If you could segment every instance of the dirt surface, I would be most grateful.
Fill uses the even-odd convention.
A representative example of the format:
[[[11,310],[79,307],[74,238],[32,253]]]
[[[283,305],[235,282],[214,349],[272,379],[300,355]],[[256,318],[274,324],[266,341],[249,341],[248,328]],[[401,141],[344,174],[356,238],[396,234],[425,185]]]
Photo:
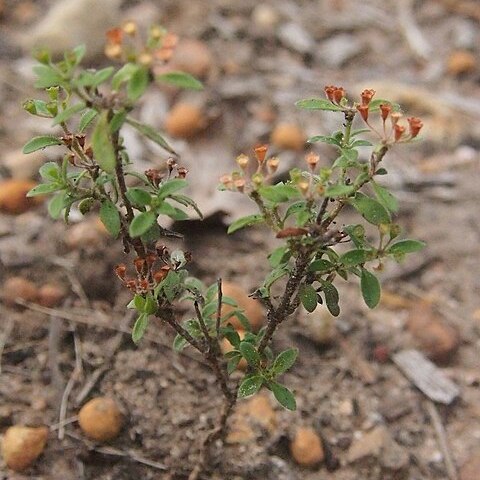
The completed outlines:
[[[380,96],[399,101],[409,113],[422,116],[426,125],[424,141],[392,153],[387,159],[390,185],[402,204],[398,219],[407,236],[427,241],[429,247],[401,265],[388,265],[383,273],[384,293],[381,305],[373,312],[364,307],[356,285],[340,285],[342,313],[334,323],[321,309],[308,316],[301,313],[282,326],[272,348],[277,351],[294,344],[302,352],[296,365],[285,377],[285,383],[297,393],[298,410],[292,414],[271,403],[269,425],[245,414],[232,420],[230,434],[246,423],[247,434],[231,437],[224,451],[214,448],[210,479],[454,480],[476,480],[474,462],[480,462],[480,301],[480,238],[478,178],[480,161],[480,104],[479,11],[475,1],[351,1],[345,0],[256,2],[210,1],[178,1],[98,2],[98,14],[111,18],[134,18],[145,25],[154,18],[182,37],[197,39],[211,52],[211,64],[204,78],[206,90],[192,95],[155,90],[143,99],[138,116],[160,128],[165,111],[182,99],[201,104],[209,120],[208,129],[190,141],[172,141],[191,172],[191,194],[210,217],[205,223],[191,222],[182,227],[186,237],[183,247],[193,252],[193,272],[208,283],[220,276],[251,290],[261,284],[268,267],[266,255],[274,246],[270,233],[260,227],[227,237],[224,224],[252,209],[235,195],[216,193],[217,178],[232,168],[234,156],[267,139],[276,123],[286,121],[297,123],[307,136],[328,133],[334,126],[330,115],[297,111],[292,103],[299,98],[321,96],[324,84],[343,84],[349,93],[367,87],[375,88]],[[25,473],[15,475],[0,463],[0,479],[185,479],[197,460],[198,446],[220,409],[220,393],[208,368],[193,352],[178,355],[171,350],[172,333],[152,321],[146,339],[136,348],[127,333],[132,320],[125,308],[130,298],[112,275],[113,266],[122,260],[121,249],[105,237],[94,216],[84,219],[74,213],[72,226],[49,220],[45,205],[16,216],[0,215],[0,282],[19,274],[38,284],[57,283],[69,289],[65,301],[54,311],[0,304],[1,329],[0,431],[14,424],[51,426],[46,452]],[[0,176],[31,179],[43,156],[22,157],[21,146],[32,135],[48,131],[49,125],[27,116],[19,105],[34,94],[28,49],[49,5],[69,2],[6,0],[0,2]],[[414,348],[433,358],[441,372],[458,386],[460,394],[450,405],[434,404],[404,376],[391,358],[396,352]],[[81,404],[98,394],[116,397],[127,420],[120,436],[105,446],[85,440],[74,418]],[[298,426],[312,426],[321,437],[326,459],[315,469],[304,469],[293,461],[288,445]],[[130,133],[126,139],[140,168],[161,163],[166,157]],[[78,31],[92,39],[92,65],[102,65],[101,45],[96,46],[86,23]],[[282,169],[302,160],[303,152],[281,152]],[[64,439],[58,440],[61,398],[67,407]],[[89,240],[77,247],[74,234],[83,225]],[[318,148],[325,163],[332,151]],[[56,28],[68,37],[68,24]],[[77,15],[77,23],[88,21]]]

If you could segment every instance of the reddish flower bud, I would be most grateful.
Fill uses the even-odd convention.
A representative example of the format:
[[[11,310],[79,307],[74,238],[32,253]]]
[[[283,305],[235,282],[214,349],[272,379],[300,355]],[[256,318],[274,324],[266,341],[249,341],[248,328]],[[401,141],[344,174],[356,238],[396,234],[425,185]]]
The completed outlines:
[[[157,187],[160,183],[164,176],[159,170],[155,169],[149,169],[144,172],[146,177],[150,182],[151,184]]]
[[[162,48],[168,48],[172,49],[173,48],[177,45],[178,41],[178,36],[174,34],[170,33],[167,33],[163,39],[162,46]]]
[[[313,171],[316,167],[318,163],[320,156],[312,152],[311,152],[306,155],[305,160],[310,169]]]
[[[335,86],[331,85],[329,86],[325,86],[324,89],[325,93],[327,98],[332,102],[334,101],[334,97],[333,95],[336,88]]]
[[[225,188],[231,188],[233,180],[231,175],[226,174],[219,178],[221,184],[222,183]]]
[[[127,288],[134,292],[136,292],[137,288],[137,282],[134,280],[128,280],[125,285],[126,285]]]
[[[243,193],[245,188],[245,183],[246,183],[244,179],[238,179],[233,182],[234,186],[239,192]]]
[[[285,238],[298,236],[302,236],[308,233],[308,230],[307,230],[303,228],[289,227],[282,230],[277,233],[276,238]]]
[[[267,160],[267,166],[270,173],[274,173],[277,171],[279,164],[280,160],[276,157],[272,157]]]
[[[369,105],[369,104],[376,92],[375,90],[371,89],[366,89],[362,91],[361,95],[362,105]]]
[[[420,118],[414,117],[408,117],[407,120],[409,124],[409,127],[411,138],[415,138],[423,127],[423,123]]]
[[[145,259],[141,258],[136,258],[133,263],[134,263],[135,269],[137,273],[142,273],[145,265]]]
[[[115,267],[115,272],[116,274],[122,281],[125,280],[126,271],[126,267],[124,264],[120,264]]]
[[[266,145],[261,145],[255,148],[254,150],[257,161],[261,164],[264,162],[266,154],[268,149],[268,145],[264,144]]]
[[[147,254],[146,260],[145,258],[148,267],[150,268],[155,262],[157,260],[157,256],[153,254],[149,254],[148,256]]]
[[[333,99],[335,103],[340,103],[340,101],[344,98],[346,93],[344,88],[342,87],[336,87],[333,93]]]
[[[184,167],[178,167],[177,172],[177,177],[182,179],[186,177],[188,173],[188,169],[187,169]]]
[[[379,106],[381,113],[381,117],[383,121],[385,121],[390,113],[391,113],[392,109],[391,105],[387,104],[382,104]]]
[[[147,292],[149,288],[149,284],[147,279],[140,279],[138,282],[138,289],[142,292]]]
[[[90,146],[86,148],[84,152],[88,158],[90,158],[92,160],[94,155],[93,152],[93,148]]]
[[[76,134],[75,137],[77,141],[81,148],[83,148],[85,144],[85,134]]]
[[[395,125],[394,126],[394,134],[395,142],[398,142],[401,138],[405,131],[406,130],[404,126],[401,126],[397,124]]]
[[[166,277],[170,269],[170,267],[168,266],[164,266],[158,271],[154,273],[153,278],[156,284],[157,283],[158,284],[159,283]]]
[[[361,116],[364,121],[367,122],[368,118],[369,110],[369,106],[367,105],[357,105],[357,109]]]
[[[107,30],[106,34],[107,40],[109,44],[114,45],[118,45],[122,43],[123,37],[123,32],[121,28],[117,27]]]

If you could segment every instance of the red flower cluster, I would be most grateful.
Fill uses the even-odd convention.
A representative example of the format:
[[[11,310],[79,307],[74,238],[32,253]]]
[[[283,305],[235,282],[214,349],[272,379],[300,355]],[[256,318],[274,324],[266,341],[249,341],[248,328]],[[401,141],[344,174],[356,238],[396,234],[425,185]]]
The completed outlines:
[[[344,97],[346,96],[346,92],[344,88],[331,85],[330,86],[326,86],[324,89],[326,95],[328,99],[329,100],[334,103],[339,104]]]

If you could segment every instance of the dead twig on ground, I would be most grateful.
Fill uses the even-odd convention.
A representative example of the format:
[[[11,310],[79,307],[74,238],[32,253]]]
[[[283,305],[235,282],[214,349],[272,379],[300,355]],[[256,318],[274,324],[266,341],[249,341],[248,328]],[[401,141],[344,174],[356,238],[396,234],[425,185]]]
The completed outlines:
[[[67,436],[84,444],[89,451],[93,451],[101,454],[113,456],[126,458],[134,462],[142,464],[150,467],[155,469],[164,471],[168,469],[166,465],[140,456],[135,452],[131,450],[123,450],[111,447],[104,447],[96,446],[92,443],[75,434],[69,432],[65,432]]]
[[[442,453],[449,480],[458,480],[457,470],[453,460],[446,432],[442,422],[436,405],[431,400],[426,400],[424,404],[432,422],[440,449]]]
[[[14,320],[12,317],[8,317],[5,327],[1,336],[0,337],[0,375],[2,371],[1,361],[5,347],[6,344],[11,333],[13,329],[14,324]]]
[[[63,393],[60,407],[59,418],[58,440],[63,440],[65,433],[65,421],[68,408],[68,400],[75,384],[81,376],[83,371],[81,355],[81,344],[74,327],[73,329],[75,356],[75,366],[68,381]]]

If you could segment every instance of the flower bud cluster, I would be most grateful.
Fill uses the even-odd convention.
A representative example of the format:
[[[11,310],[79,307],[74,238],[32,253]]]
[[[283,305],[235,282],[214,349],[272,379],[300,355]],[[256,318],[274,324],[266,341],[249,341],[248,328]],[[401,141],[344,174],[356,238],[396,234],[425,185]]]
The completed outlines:
[[[107,31],[107,42],[104,51],[107,57],[123,62],[132,62],[149,67],[156,62],[166,63],[172,56],[175,48],[178,42],[178,37],[157,25],[151,26],[147,39],[142,39],[139,34],[137,24],[132,21],[127,21],[120,27],[116,27]]]

